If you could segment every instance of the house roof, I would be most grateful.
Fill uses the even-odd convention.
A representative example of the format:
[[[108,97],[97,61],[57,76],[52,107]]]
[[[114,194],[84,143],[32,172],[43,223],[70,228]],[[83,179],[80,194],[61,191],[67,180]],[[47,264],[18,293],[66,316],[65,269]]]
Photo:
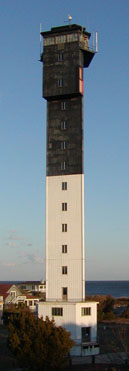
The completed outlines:
[[[6,284],[0,284],[0,296],[3,296],[4,300],[8,295],[8,293],[9,289],[14,285],[10,284],[8,284],[4,283]]]
[[[28,285],[43,285],[47,283],[44,281],[22,281],[17,284],[19,285],[25,285],[23,284]]]

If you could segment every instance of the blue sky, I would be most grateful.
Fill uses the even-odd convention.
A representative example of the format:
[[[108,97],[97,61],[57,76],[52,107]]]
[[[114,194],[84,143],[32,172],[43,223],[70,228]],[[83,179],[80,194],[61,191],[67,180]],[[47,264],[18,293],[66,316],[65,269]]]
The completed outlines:
[[[129,145],[129,27],[129,0],[121,0],[64,0],[47,1],[35,0],[0,0],[0,46],[1,51],[0,76],[0,215],[0,280],[37,280],[45,277],[44,267],[45,263],[45,206],[46,126],[46,103],[42,98],[42,65],[38,62],[40,49],[39,44],[39,33],[40,23],[42,23],[42,30],[46,31],[55,26],[64,25],[68,14],[72,15],[72,22],[85,26],[91,33],[98,31],[99,51],[95,56],[89,68],[85,70],[84,114],[85,134],[85,235],[86,257],[86,280],[92,280],[129,279]]]

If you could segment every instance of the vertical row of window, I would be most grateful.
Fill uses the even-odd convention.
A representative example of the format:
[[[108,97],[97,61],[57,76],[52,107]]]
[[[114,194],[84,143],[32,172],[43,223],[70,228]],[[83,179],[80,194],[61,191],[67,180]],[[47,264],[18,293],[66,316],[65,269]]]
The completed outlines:
[[[68,127],[68,121],[66,120],[62,120],[61,123],[61,130],[66,130]],[[61,170],[64,171],[67,169],[68,169],[68,164],[65,160],[61,162]],[[66,150],[67,148],[67,142],[65,139],[63,142],[62,140],[60,145],[61,150]],[[68,107],[68,102],[61,102],[61,110],[66,110]],[[58,80],[59,87],[60,86],[62,86],[63,82],[63,80],[62,79]],[[52,147],[52,143],[49,143],[48,146],[50,150]]]
[[[68,293],[68,289],[67,287],[63,287],[62,290],[62,298],[63,300],[67,300]],[[68,121],[64,120],[62,120],[61,123],[61,130],[66,130],[68,127]],[[60,51],[58,55],[58,61],[61,62],[64,60],[64,52],[62,51]],[[61,102],[61,110],[66,110],[68,107],[68,102]],[[62,161],[61,164],[61,170],[66,170],[67,166],[67,165],[66,161]],[[68,267],[66,266],[62,266],[62,274],[65,275],[68,273]],[[60,78],[58,81],[58,87],[62,87],[64,86],[64,82],[63,78]],[[66,141],[62,141],[61,144],[61,149],[64,150],[67,148],[67,143]],[[63,244],[62,247],[62,252],[63,254],[67,253],[67,244]],[[67,211],[67,202],[63,202],[62,205],[62,211]],[[62,232],[67,232],[67,225],[68,224],[64,223],[62,225]],[[63,191],[67,190],[67,182],[62,182],[62,189]],[[63,310],[59,309],[60,313],[60,315],[63,315],[62,311]]]
[[[68,289],[67,287],[63,287],[62,290],[62,298],[63,300],[67,300],[68,293]],[[61,130],[66,130],[68,127],[68,123],[66,120],[62,120],[61,123]],[[64,60],[64,52],[60,51],[58,55],[58,61],[61,62]],[[68,107],[68,103],[66,102],[61,102],[61,110],[66,110]],[[63,78],[60,78],[58,81],[58,87],[62,87],[64,86],[64,82]],[[66,161],[62,161],[61,164],[61,170],[66,170],[67,166]],[[64,150],[67,148],[67,143],[66,141],[62,141],[61,144],[61,149]],[[65,275],[67,274],[68,270],[67,266],[62,266],[62,274]],[[67,253],[67,244],[63,244],[62,247],[62,252],[63,254]],[[62,205],[62,211],[67,211],[67,202],[63,202]],[[67,190],[67,182],[62,182],[62,191]],[[64,223],[62,225],[62,232],[67,232],[67,225],[68,224]],[[60,312],[60,315],[63,315],[62,308],[56,311]],[[56,315],[58,315],[57,313]]]
[[[64,120],[62,121],[61,122],[61,130],[66,130],[68,127],[68,121]],[[61,164],[61,170],[66,170],[68,167],[68,163],[66,161],[62,161]],[[61,110],[66,110],[68,107],[68,102],[63,101],[62,103],[61,101]],[[61,144],[61,149],[65,150],[67,147],[67,142],[65,141],[64,140]]]
[[[62,275],[67,275],[68,273],[68,267],[66,266],[62,266]],[[67,202],[63,202],[62,205],[62,211],[67,211]],[[62,225],[62,232],[67,232],[67,225],[68,224],[64,223]],[[62,252],[63,254],[67,253],[67,245],[65,244],[66,245],[62,245]],[[67,190],[67,182],[62,182],[62,189],[63,191]],[[66,287],[65,289],[67,289]]]
[[[62,290],[62,300],[67,300],[68,296],[68,289],[67,287],[63,287]],[[68,127],[68,121],[64,120],[62,120],[61,123],[61,130],[66,130]],[[63,101],[62,103],[61,101],[61,110],[63,111],[67,109],[68,107],[68,102]],[[62,266],[62,275],[67,275],[68,271],[68,267],[66,266]],[[61,164],[61,170],[65,170],[67,169],[67,165],[66,161],[62,161]],[[67,254],[67,244],[63,244],[62,247],[62,254]],[[58,55],[58,61],[62,61],[64,60],[64,56],[63,52],[60,52]],[[61,149],[64,150],[67,148],[67,143],[66,141],[62,141],[61,144]],[[63,87],[64,83],[64,81],[62,78],[58,80],[58,87]],[[62,205],[62,211],[67,211],[67,202],[63,202]],[[62,190],[65,191],[67,190],[67,182],[62,182]],[[67,232],[67,225],[68,224],[64,223],[62,225],[62,232]],[[61,315],[63,315],[63,314],[60,309]]]
[[[65,52],[61,51],[58,53],[58,60],[59,62],[63,62],[64,60],[64,53]],[[58,87],[63,87],[64,86],[64,82],[63,78],[58,79],[58,82],[57,83]]]

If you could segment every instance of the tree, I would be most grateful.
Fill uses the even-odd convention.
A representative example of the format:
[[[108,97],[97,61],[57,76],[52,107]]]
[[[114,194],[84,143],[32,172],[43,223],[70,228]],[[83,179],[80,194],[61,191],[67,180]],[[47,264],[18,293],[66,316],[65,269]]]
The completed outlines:
[[[98,314],[98,319],[99,321],[104,320],[111,320],[115,318],[115,315],[113,311],[114,303],[114,298],[112,296],[108,295],[107,296],[103,298],[103,301],[102,299],[99,305]]]
[[[15,314],[10,318],[9,329],[9,335],[8,344],[11,351],[15,355],[19,362],[22,366],[29,367],[30,370],[38,370],[36,371],[51,369],[58,369],[62,368],[65,363],[66,357],[74,344],[70,337],[70,333],[60,326],[56,327],[54,320],[50,320],[46,316],[46,320],[40,319],[36,317],[33,313],[21,312],[22,313]]]
[[[129,331],[128,330],[129,325],[126,323],[117,323],[113,325],[112,326],[110,333],[110,351],[113,352],[117,353],[118,356],[122,363],[125,363],[129,365]],[[127,369],[129,369],[129,366],[128,367]]]
[[[29,306],[27,306],[23,303],[13,304],[13,303],[11,304],[7,304],[4,306],[3,319],[5,324],[8,324],[10,319],[11,315],[13,315],[17,313],[17,314],[21,312],[21,311],[24,312],[30,312]]]

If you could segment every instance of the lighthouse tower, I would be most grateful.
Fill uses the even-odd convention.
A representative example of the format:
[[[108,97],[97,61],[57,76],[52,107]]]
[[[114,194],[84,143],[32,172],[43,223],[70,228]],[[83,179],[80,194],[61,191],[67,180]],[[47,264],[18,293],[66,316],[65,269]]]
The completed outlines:
[[[71,331],[72,337],[76,344],[72,352],[77,355],[96,354],[98,350],[96,335],[96,329],[97,319],[96,315],[97,307],[97,303],[89,303],[85,302],[85,268],[84,245],[84,163],[83,158],[84,154],[83,137],[83,68],[88,67],[95,53],[95,52],[89,48],[90,33],[86,31],[84,27],[74,24],[70,25],[52,28],[50,31],[42,32],[43,40],[43,53],[40,58],[43,63],[43,96],[47,102],[47,158],[46,181],[46,303],[39,303],[38,312],[39,316],[45,316],[54,317],[57,325],[61,325]]]

